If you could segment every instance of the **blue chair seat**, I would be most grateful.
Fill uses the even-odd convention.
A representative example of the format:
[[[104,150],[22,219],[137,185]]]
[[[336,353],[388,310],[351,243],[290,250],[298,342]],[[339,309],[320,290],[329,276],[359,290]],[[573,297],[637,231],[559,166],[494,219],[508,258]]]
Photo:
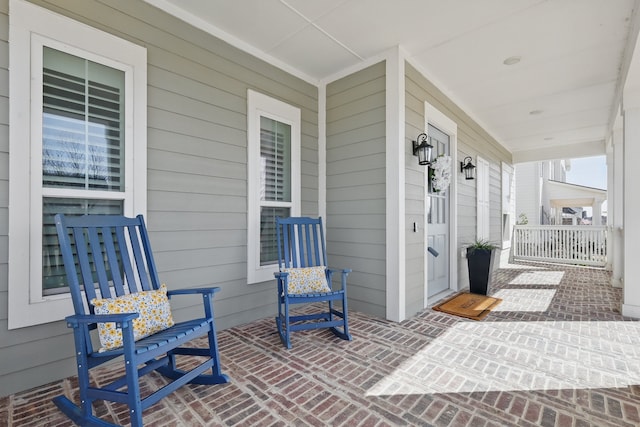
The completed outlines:
[[[135,354],[140,354],[153,351],[160,348],[164,354],[167,345],[178,345],[207,334],[209,326],[211,322],[209,319],[201,318],[178,323],[169,328],[142,339],[135,341]],[[121,356],[124,352],[124,348],[122,347],[116,349],[107,351],[95,351],[89,356],[97,358]]]

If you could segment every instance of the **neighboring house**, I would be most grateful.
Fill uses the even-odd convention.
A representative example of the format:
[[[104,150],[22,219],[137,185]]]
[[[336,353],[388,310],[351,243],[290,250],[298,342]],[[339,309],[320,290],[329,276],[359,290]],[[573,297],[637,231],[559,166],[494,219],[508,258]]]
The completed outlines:
[[[2,90],[4,101],[0,116],[5,131],[0,138],[0,358],[0,396],[75,374],[72,336],[63,319],[71,310],[50,219],[55,212],[146,214],[161,280],[173,288],[214,285],[222,288],[215,301],[218,326],[223,328],[274,315],[276,309],[271,224],[275,215],[322,215],[326,221],[327,247],[332,265],[354,269],[349,278],[349,308],[398,321],[409,318],[435,299],[466,286],[466,263],[459,253],[478,234],[497,242],[502,241],[501,170],[511,164],[511,154],[435,86],[396,49],[361,68],[326,82],[310,83],[242,51],[142,1],[29,2],[1,0],[0,7]],[[427,195],[427,169],[413,156],[411,140],[427,129],[437,142],[436,150],[453,158],[452,182],[448,192]],[[478,166],[477,179],[466,181],[459,170],[459,160],[470,155]],[[175,317],[186,317],[201,307],[196,301],[173,306]],[[441,252],[437,259],[427,258],[427,244]]]
[[[585,207],[592,207],[592,225],[602,225],[602,207],[607,197],[607,190],[594,188],[573,184],[566,182],[566,172],[570,171],[571,164],[569,160],[553,160],[551,161],[520,163],[515,166],[516,186],[516,195],[515,208],[518,216],[525,215],[529,225],[569,224],[574,225],[585,224],[583,213]]]

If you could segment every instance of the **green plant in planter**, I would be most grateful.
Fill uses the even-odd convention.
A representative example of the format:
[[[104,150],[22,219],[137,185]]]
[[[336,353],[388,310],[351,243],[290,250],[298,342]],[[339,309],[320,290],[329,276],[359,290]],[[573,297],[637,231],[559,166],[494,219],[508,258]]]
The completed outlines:
[[[516,225],[527,225],[528,223],[528,219],[526,214],[525,213],[521,213],[518,218],[518,220],[516,223]]]
[[[497,246],[489,241],[484,239],[477,239],[471,244],[467,246],[468,252],[471,251],[471,253],[475,252],[477,250],[482,250],[489,251],[493,250],[497,248]]]
[[[487,240],[481,239],[477,239],[467,247],[467,257],[469,276],[470,292],[476,294],[487,295],[490,287],[491,272],[493,268],[494,253],[497,246]]]

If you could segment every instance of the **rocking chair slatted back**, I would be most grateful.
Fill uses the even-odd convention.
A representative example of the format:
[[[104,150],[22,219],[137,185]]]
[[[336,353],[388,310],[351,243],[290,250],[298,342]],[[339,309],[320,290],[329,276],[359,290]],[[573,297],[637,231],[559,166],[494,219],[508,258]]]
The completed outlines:
[[[326,251],[324,239],[324,232],[321,220],[317,219],[301,217],[303,218],[278,218],[278,232],[279,268],[297,268],[317,266],[327,266]]]
[[[111,298],[141,291],[159,289],[159,283],[152,254],[149,248],[149,242],[146,229],[138,227],[142,217],[130,218],[115,216],[89,215],[76,218],[67,237],[74,243],[66,242],[60,247],[67,275],[70,280],[69,285],[76,313],[93,313],[93,307],[89,302],[94,298]]]

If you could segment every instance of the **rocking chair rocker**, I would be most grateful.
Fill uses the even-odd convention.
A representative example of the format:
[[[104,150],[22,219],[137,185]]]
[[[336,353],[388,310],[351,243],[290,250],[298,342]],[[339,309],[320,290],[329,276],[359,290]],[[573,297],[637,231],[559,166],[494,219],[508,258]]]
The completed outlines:
[[[131,426],[143,426],[142,415],[144,410],[185,384],[221,384],[229,382],[229,378],[221,373],[212,300],[219,287],[168,291],[159,281],[143,217],[127,218],[122,216],[100,215],[69,217],[57,214],[55,220],[66,275],[72,298],[75,314],[66,318],[68,327],[73,328],[79,387],[80,405],[76,405],[64,395],[52,399],[58,408],[76,424],[84,426],[113,426],[93,415],[92,402],[96,400],[106,400],[128,404]],[[197,293],[203,297],[204,317],[174,324],[170,312],[168,297]],[[100,388],[91,383],[90,370],[120,356],[124,359],[124,376]],[[174,381],[141,399],[139,378],[155,370]],[[176,367],[176,355],[205,356],[206,360],[188,372]],[[180,347],[185,343],[201,336],[208,336],[206,348]],[[90,332],[98,328],[103,348],[96,350],[92,344]]]
[[[337,336],[345,340],[352,340],[348,325],[346,279],[351,270],[347,269],[341,270],[341,289],[333,290],[332,285],[332,277],[337,270],[327,268],[327,260],[322,222],[321,218],[292,217],[290,218],[276,218],[279,272],[274,273],[277,280],[278,290],[278,315],[276,319],[277,328],[282,342],[287,348],[291,348],[290,333],[295,331],[322,328],[329,328]],[[291,304],[315,303],[323,302],[329,303],[327,309],[318,313],[298,315],[290,315]],[[341,302],[341,312],[334,302]]]

